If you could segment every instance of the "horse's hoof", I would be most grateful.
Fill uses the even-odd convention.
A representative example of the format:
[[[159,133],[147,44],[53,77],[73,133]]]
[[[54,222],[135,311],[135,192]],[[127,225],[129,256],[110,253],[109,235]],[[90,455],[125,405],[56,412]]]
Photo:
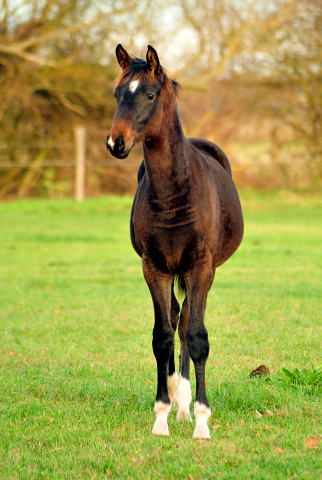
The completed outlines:
[[[208,425],[203,425],[199,424],[201,425],[196,425],[195,430],[194,428],[193,438],[202,439],[211,439],[211,438]]]
[[[194,412],[196,420],[196,426],[193,434],[193,438],[205,439],[209,439],[211,438],[209,430],[207,423],[209,418],[211,415],[211,411],[209,407],[202,403],[196,401],[194,405]]]
[[[156,420],[152,430],[152,434],[157,435],[169,436],[169,430],[167,422],[165,425],[164,423],[157,420]]]
[[[154,410],[156,414],[156,419],[152,430],[152,434],[157,435],[163,435],[167,436],[169,435],[169,431],[167,422],[167,418],[169,413],[171,409],[171,404],[168,404],[161,401],[156,401],[155,403]]]

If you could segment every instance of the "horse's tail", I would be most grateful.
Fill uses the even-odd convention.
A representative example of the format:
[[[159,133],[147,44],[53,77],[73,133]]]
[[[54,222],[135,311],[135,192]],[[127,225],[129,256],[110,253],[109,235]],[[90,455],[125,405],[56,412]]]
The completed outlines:
[[[175,283],[177,287],[178,293],[181,298],[185,299],[187,295],[186,286],[183,276],[179,273],[175,275]]]

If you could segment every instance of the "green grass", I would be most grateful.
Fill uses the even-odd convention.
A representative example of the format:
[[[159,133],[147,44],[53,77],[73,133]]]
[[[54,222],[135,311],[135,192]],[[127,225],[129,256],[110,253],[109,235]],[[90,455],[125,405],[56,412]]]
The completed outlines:
[[[277,379],[280,369],[311,368],[321,363],[322,198],[281,192],[269,193],[243,192],[242,200],[245,216],[245,237],[239,250],[216,274],[216,279],[208,297],[206,320],[211,346],[207,369],[208,393],[213,415],[209,421],[212,441],[192,440],[193,424],[177,424],[173,411],[169,416],[170,438],[151,437],[156,380],[155,363],[151,346],[153,322],[152,302],[142,275],[140,260],[132,249],[129,237],[129,220],[131,199],[114,197],[86,200],[81,206],[70,200],[28,200],[0,204],[1,277],[0,284],[0,479],[211,479],[322,479],[322,386],[290,385]],[[271,371],[271,382],[249,376],[250,371],[264,363]],[[305,440],[311,437],[319,438],[320,449],[307,449]],[[264,414],[268,408],[273,415]]]

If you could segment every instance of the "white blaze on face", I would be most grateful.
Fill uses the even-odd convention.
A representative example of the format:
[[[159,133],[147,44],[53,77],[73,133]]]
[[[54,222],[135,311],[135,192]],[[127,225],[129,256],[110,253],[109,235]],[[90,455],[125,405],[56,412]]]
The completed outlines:
[[[137,88],[139,84],[139,80],[135,80],[131,82],[129,86],[129,89],[132,94],[134,93]]]

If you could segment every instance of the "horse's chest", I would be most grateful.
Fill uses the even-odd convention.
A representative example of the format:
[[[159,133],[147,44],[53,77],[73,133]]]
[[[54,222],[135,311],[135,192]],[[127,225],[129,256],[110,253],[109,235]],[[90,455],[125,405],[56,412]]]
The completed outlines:
[[[185,263],[192,261],[193,257],[197,257],[204,249],[205,235],[199,230],[195,215],[190,206],[182,210],[182,216],[179,211],[174,212],[166,211],[156,213],[152,210],[141,211],[139,210],[133,215],[133,222],[136,240],[141,244],[142,250],[153,262],[159,269],[165,272],[174,272],[181,269]]]

